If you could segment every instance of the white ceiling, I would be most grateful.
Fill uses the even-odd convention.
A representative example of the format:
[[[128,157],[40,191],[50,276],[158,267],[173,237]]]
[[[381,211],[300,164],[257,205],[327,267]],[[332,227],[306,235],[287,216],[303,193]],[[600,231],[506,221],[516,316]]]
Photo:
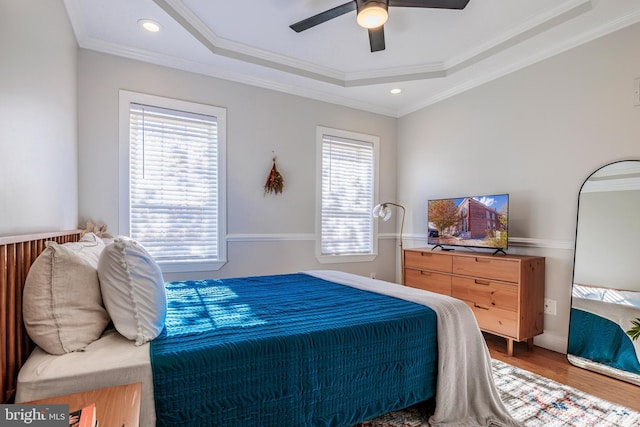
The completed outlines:
[[[354,11],[299,33],[290,30],[289,25],[348,1],[341,0],[64,0],[80,47],[317,99],[396,117],[406,114],[556,54],[640,21],[640,0],[471,0],[464,10],[430,9],[391,7],[385,28],[386,50],[370,53],[367,31],[357,25]],[[163,26],[159,33],[147,33],[138,24],[139,19],[154,19]],[[404,91],[398,95],[390,95],[389,90],[397,87]]]

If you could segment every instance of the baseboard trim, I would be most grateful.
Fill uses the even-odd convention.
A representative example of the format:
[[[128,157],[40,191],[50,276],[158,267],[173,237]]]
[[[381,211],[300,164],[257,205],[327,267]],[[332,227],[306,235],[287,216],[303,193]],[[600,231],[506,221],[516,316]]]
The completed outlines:
[[[567,342],[568,338],[565,336],[559,335],[553,332],[546,331],[541,335],[534,337],[534,345],[541,347],[564,354],[568,353],[567,352]]]

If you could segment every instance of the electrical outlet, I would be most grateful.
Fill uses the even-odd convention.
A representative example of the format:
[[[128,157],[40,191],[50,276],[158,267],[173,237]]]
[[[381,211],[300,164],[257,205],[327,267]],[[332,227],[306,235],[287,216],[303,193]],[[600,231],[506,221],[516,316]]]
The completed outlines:
[[[544,301],[544,313],[546,314],[553,315],[557,315],[557,301],[555,300],[545,298]]]
[[[376,274],[375,272],[371,272],[370,274],[370,278],[372,279],[376,279]]]

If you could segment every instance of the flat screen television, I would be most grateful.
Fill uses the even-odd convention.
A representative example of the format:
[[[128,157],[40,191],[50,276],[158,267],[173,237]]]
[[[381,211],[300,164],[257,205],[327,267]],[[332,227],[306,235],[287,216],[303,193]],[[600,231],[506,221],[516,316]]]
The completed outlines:
[[[509,194],[488,195],[428,200],[428,244],[448,250],[453,246],[496,249],[496,252],[503,252],[508,246],[509,200]]]

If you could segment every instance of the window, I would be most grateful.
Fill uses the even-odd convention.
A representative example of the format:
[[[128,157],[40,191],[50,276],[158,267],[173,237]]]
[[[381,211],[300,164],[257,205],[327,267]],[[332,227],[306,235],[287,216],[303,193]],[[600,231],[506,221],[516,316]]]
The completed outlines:
[[[317,222],[318,234],[316,249],[318,259],[322,262],[344,262],[367,261],[374,259],[377,249],[377,243],[374,238],[375,224],[372,215],[372,211],[377,179],[378,137],[326,128],[318,127],[317,134],[319,169],[318,210],[319,214]]]
[[[153,96],[120,91],[121,130],[120,213],[120,233],[128,235],[141,243],[160,265],[164,272],[218,270],[226,261],[226,218],[225,169],[226,109]]]

